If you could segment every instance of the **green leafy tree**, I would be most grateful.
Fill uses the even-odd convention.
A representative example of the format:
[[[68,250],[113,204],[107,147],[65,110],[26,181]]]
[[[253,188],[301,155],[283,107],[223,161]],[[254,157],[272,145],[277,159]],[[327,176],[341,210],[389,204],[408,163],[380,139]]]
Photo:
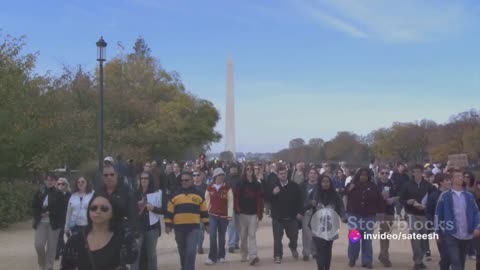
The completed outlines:
[[[323,139],[319,138],[313,138],[309,140],[309,145],[311,146],[318,147],[322,147],[324,145],[325,141]]]
[[[231,161],[235,160],[234,159],[234,154],[230,151],[224,151],[220,153],[220,160]]]
[[[305,140],[301,138],[294,138],[296,139],[292,139],[289,143],[289,148],[292,149],[301,147],[305,145]]]
[[[57,77],[34,74],[36,54],[23,54],[24,39],[5,36],[0,35],[3,41],[0,45],[0,130],[0,177],[15,178],[23,175],[27,172],[42,172],[66,165],[73,168],[95,163],[98,140],[98,73],[93,75],[84,71],[82,67],[72,68],[65,67],[62,74]],[[212,142],[219,142],[221,135],[214,131],[220,115],[211,102],[201,99],[186,92],[179,75],[175,72],[168,72],[158,64],[158,60],[151,55],[151,51],[144,39],[140,38],[135,42],[134,51],[124,57],[114,58],[105,65],[105,154],[113,155],[122,154],[136,160],[148,159],[152,157],[159,158],[197,157],[196,151],[204,152]]]

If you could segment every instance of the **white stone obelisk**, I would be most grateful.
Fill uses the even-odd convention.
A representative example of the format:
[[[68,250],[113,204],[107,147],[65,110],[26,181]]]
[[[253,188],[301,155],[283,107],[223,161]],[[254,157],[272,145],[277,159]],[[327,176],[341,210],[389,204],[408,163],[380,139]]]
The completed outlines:
[[[230,56],[227,62],[227,84],[226,107],[226,123],[225,141],[226,139],[225,151],[231,151],[236,157],[235,136],[235,107],[234,84],[234,69],[233,60]]]

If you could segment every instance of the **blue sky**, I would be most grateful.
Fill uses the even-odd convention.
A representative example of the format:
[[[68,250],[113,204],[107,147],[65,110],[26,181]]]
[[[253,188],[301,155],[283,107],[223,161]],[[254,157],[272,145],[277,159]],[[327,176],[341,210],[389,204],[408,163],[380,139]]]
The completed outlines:
[[[92,71],[95,67],[96,42],[101,34],[109,44],[107,55],[112,58],[118,52],[116,44],[119,40],[129,51],[138,35],[143,36],[165,69],[179,72],[188,90],[195,95],[212,101],[221,113],[222,119],[216,129],[224,134],[224,122],[227,57],[232,56],[235,63],[236,126],[237,150],[247,152],[275,151],[287,147],[290,139],[300,137],[306,140],[316,136],[329,140],[339,131],[345,130],[364,135],[375,129],[391,125],[395,121],[412,121],[427,118],[443,123],[452,114],[477,107],[480,97],[480,1],[473,0],[457,1],[442,0],[420,1],[412,0],[394,1],[372,0],[260,0],[242,1],[210,0],[198,1],[160,0],[112,0],[26,1],[19,0],[4,2],[0,11],[0,27],[4,33],[27,36],[28,52],[39,51],[38,71],[42,73],[48,70],[57,75],[63,65],[82,65]],[[222,151],[225,145],[223,141],[213,146],[213,151]]]

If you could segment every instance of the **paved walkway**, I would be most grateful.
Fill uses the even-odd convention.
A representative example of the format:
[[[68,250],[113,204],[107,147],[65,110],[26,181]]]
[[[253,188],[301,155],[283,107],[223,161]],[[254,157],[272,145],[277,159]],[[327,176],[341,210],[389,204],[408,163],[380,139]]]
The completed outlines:
[[[214,270],[221,269],[236,270],[253,268],[258,269],[281,269],[310,270],[316,269],[316,264],[312,261],[306,262],[293,260],[286,244],[287,240],[284,240],[284,262],[280,265],[273,264],[273,239],[270,219],[266,218],[261,224],[257,236],[259,249],[260,263],[254,267],[248,266],[248,264],[240,263],[240,254],[227,254],[227,263],[223,265],[208,266],[204,265],[207,255],[201,255],[197,256],[197,270],[210,269]],[[35,252],[33,246],[33,231],[31,228],[31,222],[23,222],[15,225],[4,231],[0,231],[0,269],[30,270],[37,269]],[[157,252],[158,256],[159,270],[180,270],[179,261],[173,234],[168,235],[164,234],[158,241]],[[397,270],[412,269],[412,255],[409,241],[393,241],[390,252],[393,265],[392,270]],[[345,224],[343,225],[340,239],[334,242],[334,246],[332,262],[332,270],[343,270],[348,269],[346,253],[348,244]],[[433,239],[430,244],[433,258],[433,262],[426,262],[428,269],[438,269],[438,254],[436,246]],[[378,241],[374,241],[374,269],[383,269],[383,266],[376,260],[379,245]],[[474,261],[468,261],[465,269],[474,269]],[[208,247],[208,235],[206,240],[203,246]],[[355,269],[361,269],[358,262]],[[301,254],[301,247],[298,252]]]

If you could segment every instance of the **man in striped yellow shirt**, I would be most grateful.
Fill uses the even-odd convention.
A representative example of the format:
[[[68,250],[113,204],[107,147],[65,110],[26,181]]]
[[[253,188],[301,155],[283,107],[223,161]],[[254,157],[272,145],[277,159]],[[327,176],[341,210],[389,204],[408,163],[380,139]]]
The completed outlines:
[[[200,220],[204,223],[206,228],[208,228],[208,215],[206,203],[203,194],[193,187],[193,177],[191,173],[184,171],[181,175],[181,188],[173,193],[168,203],[165,215],[165,225],[167,235],[173,228],[175,231],[175,238],[180,256],[182,270],[195,270],[196,249],[198,238],[198,232],[200,229]]]

